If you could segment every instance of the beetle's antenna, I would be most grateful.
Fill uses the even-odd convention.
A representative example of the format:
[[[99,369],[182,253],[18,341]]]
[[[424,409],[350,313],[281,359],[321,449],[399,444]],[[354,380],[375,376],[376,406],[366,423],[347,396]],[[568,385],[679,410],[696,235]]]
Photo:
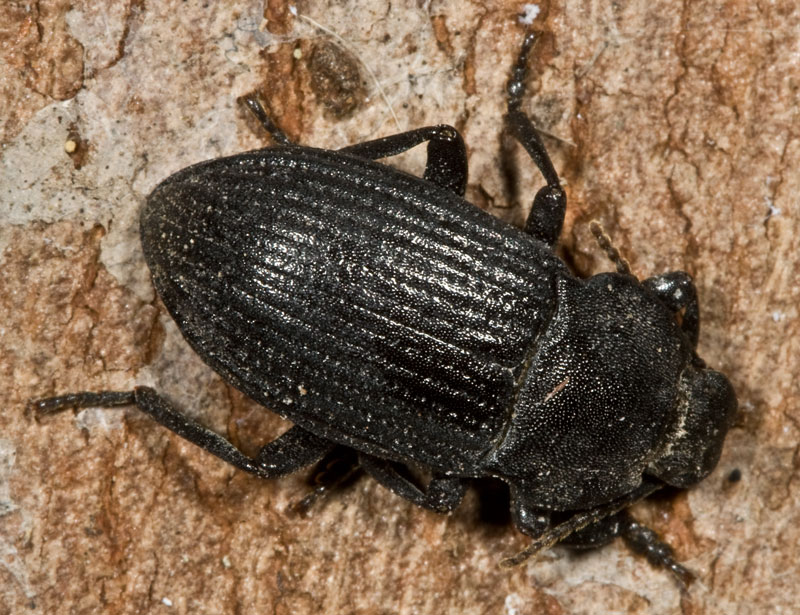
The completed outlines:
[[[618,273],[626,275],[632,275],[631,269],[627,260],[623,258],[617,248],[615,248],[610,238],[605,232],[601,224],[596,220],[592,220],[589,225],[591,231],[600,247],[616,267]]]
[[[518,565],[530,558],[562,541],[570,535],[604,518],[614,515],[640,500],[645,498],[663,486],[655,483],[644,483],[643,485],[623,498],[615,501],[605,506],[590,510],[576,513],[566,521],[555,526],[546,531],[523,550],[515,555],[501,560],[500,566],[508,568]]]

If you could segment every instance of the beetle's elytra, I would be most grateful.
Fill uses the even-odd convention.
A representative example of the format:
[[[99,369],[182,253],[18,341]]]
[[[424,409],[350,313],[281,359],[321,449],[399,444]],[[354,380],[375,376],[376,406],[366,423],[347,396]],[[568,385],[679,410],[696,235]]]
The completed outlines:
[[[280,145],[193,165],[167,178],[148,197],[140,219],[142,246],[156,290],[191,347],[228,382],[295,425],[250,459],[223,438],[182,415],[152,389],[140,387],[128,392],[77,393],[32,402],[41,413],[70,407],[135,405],[171,430],[239,468],[266,478],[284,475],[318,461],[338,444],[354,449],[364,470],[385,486],[421,506],[445,513],[459,505],[468,478],[497,476],[510,486],[514,524],[536,540],[513,563],[560,540],[575,547],[598,546],[619,535],[655,564],[668,567],[682,580],[689,575],[651,531],[634,522],[623,509],[664,485],[686,488],[705,478],[715,466],[738,403],[725,376],[707,368],[696,352],[699,318],[696,290],[687,273],[674,272],[639,281],[617,260],[619,271],[578,280],[552,252],[565,215],[566,198],[546,151],[530,121],[520,110],[527,57],[535,36],[527,35],[508,84],[507,128],[529,153],[547,182],[536,195],[524,229],[511,227],[464,200],[468,162],[459,132],[448,126],[428,127],[331,151],[296,145],[283,136],[253,99],[247,101]],[[421,179],[375,161],[427,141],[428,163]],[[425,490],[405,478],[402,463],[425,467],[433,477]]]

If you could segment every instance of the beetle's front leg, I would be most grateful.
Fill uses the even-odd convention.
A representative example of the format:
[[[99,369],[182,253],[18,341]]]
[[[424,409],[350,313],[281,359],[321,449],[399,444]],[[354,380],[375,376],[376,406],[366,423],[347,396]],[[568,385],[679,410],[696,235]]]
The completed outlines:
[[[681,323],[681,327],[691,342],[693,348],[696,348],[699,337],[699,308],[696,288],[690,275],[682,271],[676,271],[652,277],[643,281],[642,284],[657,295],[667,308],[674,312],[684,309]]]
[[[419,506],[441,513],[447,513],[453,511],[459,504],[463,498],[466,488],[466,482],[463,478],[447,476],[434,476],[430,482],[425,492],[421,490],[409,480],[400,474],[392,462],[384,459],[360,453],[359,460],[361,467],[380,484],[406,499]]]
[[[662,541],[654,531],[636,522],[626,511],[617,514],[600,520],[570,535],[563,540],[562,544],[574,548],[595,548],[606,544],[617,537],[622,537],[629,548],[636,553],[645,556],[651,565],[668,569],[683,587],[692,581],[693,577],[691,572],[675,560],[672,548],[666,543]]]
[[[338,150],[339,152],[351,154],[374,160],[400,154],[428,140],[427,152],[428,156],[423,178],[462,196],[466,188],[468,169],[466,150],[462,137],[454,127],[446,125],[439,125],[417,129],[382,138],[355,144]]]
[[[97,393],[85,392],[32,401],[29,406],[39,414],[53,413],[67,408],[114,407],[133,405],[178,435],[236,467],[264,478],[271,478],[286,475],[318,461],[334,447],[332,443],[296,426],[292,427],[282,435],[262,448],[255,459],[248,457],[222,436],[206,428],[179,412],[165,399],[150,387],[138,387],[133,390],[124,392],[106,391]]]
[[[539,537],[550,525],[550,515],[535,505],[535,498],[530,502],[526,497],[527,492],[524,487],[511,485],[511,511],[512,521],[517,529],[524,534],[533,537]]]
[[[526,150],[536,164],[547,184],[537,192],[525,225],[525,231],[551,246],[555,245],[561,231],[566,211],[566,195],[560,185],[560,181],[542,141],[531,121],[520,109],[525,88],[524,83],[527,70],[527,58],[535,40],[535,34],[531,32],[526,35],[507,87],[507,113],[505,120],[510,132]]]
[[[532,526],[520,526],[520,530],[533,536],[534,540],[522,551],[515,555],[501,561],[501,566],[510,567],[518,565],[528,559],[564,540],[574,533],[579,531],[608,517],[615,515],[634,503],[647,497],[663,486],[663,484],[650,481],[643,481],[639,487],[619,499],[593,509],[578,511],[564,521],[547,527],[537,535],[535,530],[539,524]],[[516,485],[512,485],[512,506],[517,507],[531,519],[535,510],[525,494],[534,493],[530,485],[526,485],[525,480]],[[532,527],[535,531],[525,531]],[[515,519],[519,516],[515,512]]]

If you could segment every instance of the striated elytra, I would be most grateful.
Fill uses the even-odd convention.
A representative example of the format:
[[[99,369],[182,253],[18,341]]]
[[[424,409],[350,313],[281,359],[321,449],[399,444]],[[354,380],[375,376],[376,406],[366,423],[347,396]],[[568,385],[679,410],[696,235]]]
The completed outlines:
[[[607,245],[619,271],[577,280],[553,252],[565,214],[566,198],[546,151],[530,121],[520,110],[526,61],[535,36],[528,33],[509,80],[506,126],[535,162],[547,183],[536,195],[524,229],[513,228],[464,200],[467,174],[466,150],[458,132],[450,126],[428,127],[332,151],[296,145],[280,132],[253,98],[246,101],[280,145],[194,165],[165,179],[148,198],[140,219],[143,250],[156,290],[190,346],[229,383],[295,425],[252,458],[182,414],[153,390],[142,386],[127,392],[76,393],[31,402],[40,413],[71,407],[135,405],[171,430],[239,468],[266,478],[284,475],[320,460],[339,444],[355,450],[362,468],[387,488],[421,506],[444,513],[458,506],[469,478],[493,476],[510,485],[513,523],[535,539],[528,549],[505,563],[514,563],[558,541],[577,547],[595,547],[622,535],[631,547],[686,581],[690,576],[653,532],[632,520],[624,509],[663,486],[691,487],[715,468],[738,403],[725,376],[706,367],[696,353],[699,325],[698,301],[692,279],[683,271],[637,280]],[[427,141],[428,163],[421,179],[375,161]],[[408,478],[404,463],[426,469],[433,478],[424,489]]]

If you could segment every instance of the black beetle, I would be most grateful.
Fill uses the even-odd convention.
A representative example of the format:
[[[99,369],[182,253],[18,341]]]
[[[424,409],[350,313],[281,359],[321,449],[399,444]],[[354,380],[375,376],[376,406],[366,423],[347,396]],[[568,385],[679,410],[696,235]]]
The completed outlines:
[[[738,403],[725,376],[707,368],[696,352],[700,320],[696,292],[689,275],[679,271],[638,281],[606,244],[619,270],[580,280],[552,252],[565,216],[566,196],[537,132],[520,109],[526,62],[535,35],[527,34],[508,84],[507,128],[532,157],[547,183],[536,195],[524,230],[511,227],[464,200],[467,174],[466,150],[458,132],[450,126],[428,127],[331,151],[296,145],[277,129],[253,98],[246,101],[280,145],[193,165],[167,178],[149,195],[140,219],[142,247],[158,293],[190,345],[225,381],[296,424],[252,458],[179,412],[153,390],[142,386],[128,392],[77,393],[31,402],[40,413],[71,407],[134,405],[171,430],[240,469],[267,478],[285,475],[318,461],[338,444],[354,449],[364,470],[385,486],[418,505],[441,512],[452,511],[461,501],[468,478],[499,477],[511,487],[513,523],[536,541],[510,564],[561,540],[574,547],[599,546],[620,535],[655,564],[668,567],[682,580],[689,576],[654,533],[631,520],[623,509],[664,485],[686,488],[705,478],[715,466]],[[374,162],[428,141],[428,162],[422,179]],[[424,491],[405,476],[403,463],[428,469],[433,477]]]

